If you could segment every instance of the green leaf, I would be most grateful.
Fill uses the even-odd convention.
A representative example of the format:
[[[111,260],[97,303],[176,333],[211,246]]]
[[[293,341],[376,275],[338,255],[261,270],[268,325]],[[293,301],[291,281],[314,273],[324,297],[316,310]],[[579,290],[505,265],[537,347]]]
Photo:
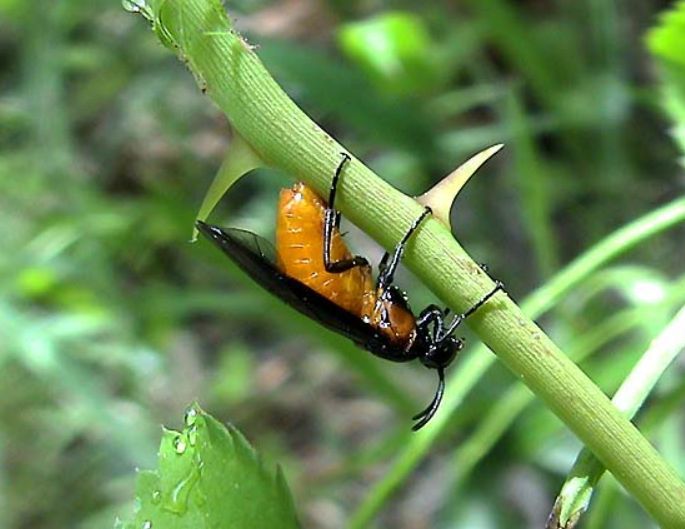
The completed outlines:
[[[677,3],[673,9],[665,12],[660,18],[659,24],[650,31],[647,38],[649,48],[654,55],[677,64],[685,68],[685,1],[681,1]]]
[[[122,529],[260,529],[266,527],[273,529],[299,529],[290,493],[279,468],[274,472],[267,469],[261,459],[241,434],[231,426],[226,427],[204,412],[196,404],[187,410],[183,432],[164,430],[159,452],[158,470],[139,472],[136,490],[136,511],[132,521],[125,523],[118,521],[115,527]]]

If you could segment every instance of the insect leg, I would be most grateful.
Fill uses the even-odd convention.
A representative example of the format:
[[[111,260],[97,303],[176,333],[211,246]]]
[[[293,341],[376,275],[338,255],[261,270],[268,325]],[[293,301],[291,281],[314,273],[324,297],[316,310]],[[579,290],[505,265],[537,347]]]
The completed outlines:
[[[468,317],[474,313],[480,308],[496,293],[501,290],[503,291],[503,283],[500,281],[496,281],[495,286],[490,292],[485,295],[464,313],[459,315],[454,318],[445,332],[444,336],[451,335],[462,322]]]
[[[338,230],[340,223],[340,212],[335,209],[335,199],[338,182],[345,164],[349,162],[351,158],[348,154],[342,152],[342,159],[336,170],[330,187],[329,198],[325,213],[324,226],[324,233],[323,258],[326,271],[330,273],[340,273],[358,266],[368,266],[368,262],[363,256],[355,256],[351,258],[335,261],[331,261],[331,252],[334,230]]]
[[[413,431],[417,431],[425,426],[432,418],[438,409],[444,394],[445,384],[444,373],[444,369],[437,368],[439,380],[437,389],[432,401],[426,408],[412,418],[414,420],[419,420],[412,428]]]
[[[329,190],[328,208],[335,211],[335,199],[338,182],[341,174],[344,167],[352,158],[346,153],[341,153],[342,159],[335,171]]]
[[[390,254],[387,252],[385,252],[382,257],[380,261],[378,266],[379,268],[379,275],[383,273],[383,271],[387,268],[387,264],[390,257]]]
[[[384,255],[381,263],[386,265],[379,274],[377,282],[377,289],[384,290],[393,282],[394,274],[398,266],[404,252],[407,243],[411,236],[418,228],[422,221],[432,213],[432,210],[427,206],[422,214],[414,221],[402,238],[397,244],[393,253]]]
[[[416,320],[416,325],[417,329],[426,329],[432,322],[434,325],[430,335],[433,341],[437,342],[444,333],[444,319],[445,315],[442,309],[436,305],[428,305],[420,314]]]
[[[416,321],[416,325],[419,326],[427,325],[432,321],[437,321],[442,319],[444,314],[441,308],[436,305],[431,304],[422,311]]]
[[[503,291],[504,286],[502,282],[498,280],[495,282],[495,286],[490,292],[485,295],[463,314],[463,318],[466,318],[475,312],[491,298],[496,293],[499,291]]]

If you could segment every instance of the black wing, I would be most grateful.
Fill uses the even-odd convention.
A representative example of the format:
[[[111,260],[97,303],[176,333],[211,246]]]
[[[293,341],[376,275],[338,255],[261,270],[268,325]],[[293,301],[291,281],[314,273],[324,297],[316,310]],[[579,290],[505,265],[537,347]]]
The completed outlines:
[[[271,243],[249,231],[233,228],[222,228],[199,221],[196,224],[199,231],[217,246],[257,283],[303,314],[328,328],[349,338],[359,345],[364,346],[377,337],[375,330],[355,315],[345,310],[304,284],[282,273],[275,264],[275,251]]]

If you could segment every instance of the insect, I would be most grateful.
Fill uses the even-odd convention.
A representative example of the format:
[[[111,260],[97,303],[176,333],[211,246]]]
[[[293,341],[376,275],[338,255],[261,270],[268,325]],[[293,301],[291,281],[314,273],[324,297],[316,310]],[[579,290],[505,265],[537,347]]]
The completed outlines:
[[[449,311],[432,304],[415,316],[411,310],[405,293],[394,284],[394,276],[409,240],[432,211],[428,208],[412,223],[391,254],[386,252],[380,261],[378,277],[373,281],[371,267],[364,257],[350,254],[339,230],[341,214],[335,208],[336,189],[342,172],[350,157],[343,153],[331,184],[327,203],[304,183],[296,183],[292,188],[282,190],[279,199],[276,233],[276,251],[269,242],[251,232],[234,228],[222,228],[197,221],[197,229],[217,246],[255,281],[300,312],[332,330],[347,337],[376,356],[395,362],[405,362],[417,359],[425,366],[438,372],[438,387],[432,400],[427,407],[413,417],[415,431],[426,425],[437,411],[445,390],[445,370],[463,347],[463,340],[454,336],[455,331],[466,318],[475,312],[503,287],[500,282],[463,314],[455,315],[448,321]]]

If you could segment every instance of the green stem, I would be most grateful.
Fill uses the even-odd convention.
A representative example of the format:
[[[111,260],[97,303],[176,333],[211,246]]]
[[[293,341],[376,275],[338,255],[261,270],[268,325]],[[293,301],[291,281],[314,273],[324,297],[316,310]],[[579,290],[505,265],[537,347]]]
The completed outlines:
[[[250,46],[234,32],[219,0],[155,0],[151,2],[156,32],[165,44],[176,49],[206,91],[226,114],[234,127],[264,161],[304,181],[323,194],[343,148],[299,109],[268,73]],[[539,396],[584,442],[616,477],[664,527],[685,527],[685,485],[633,425],[620,414],[606,397],[505,294],[500,294],[485,308],[471,318],[469,324],[498,357]],[[411,243],[406,255],[406,263],[454,312],[461,312],[493,287],[493,283],[437,220],[428,220]],[[350,219],[388,249],[423,209],[414,200],[391,187],[354,157],[347,169],[340,193],[340,208]]]

